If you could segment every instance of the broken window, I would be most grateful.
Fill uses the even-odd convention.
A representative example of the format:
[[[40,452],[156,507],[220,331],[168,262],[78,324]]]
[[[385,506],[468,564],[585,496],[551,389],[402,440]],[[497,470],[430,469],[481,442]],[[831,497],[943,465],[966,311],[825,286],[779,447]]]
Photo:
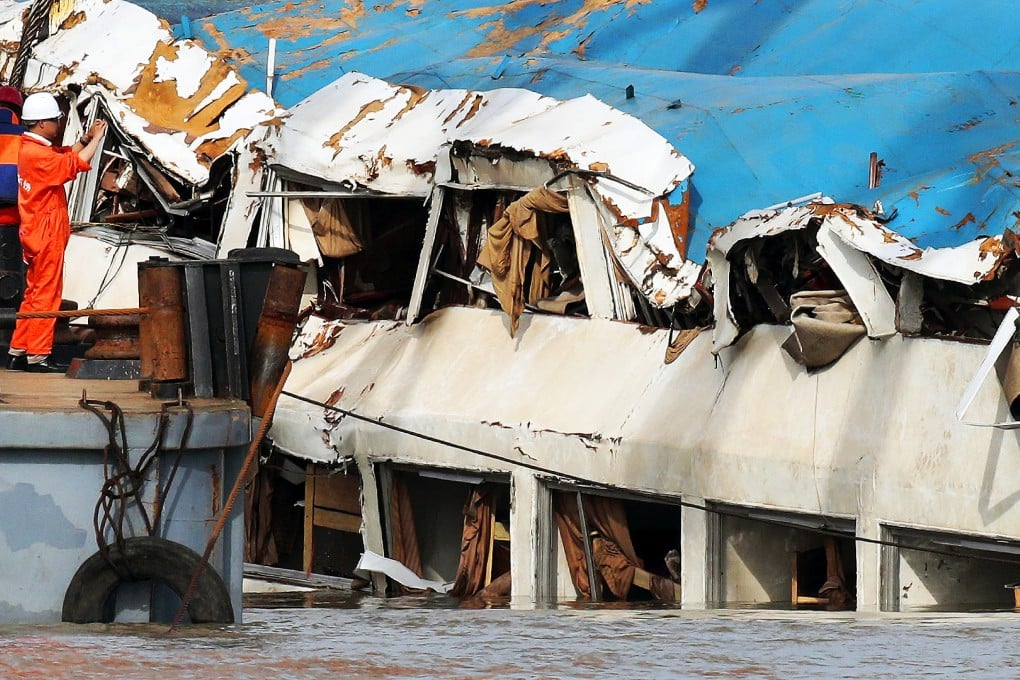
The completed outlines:
[[[971,285],[919,276],[908,272],[889,272],[888,266],[883,272],[897,300],[897,327],[903,334],[949,339],[982,341],[991,339],[1013,301],[1005,296],[1020,294],[1020,282],[1017,277],[1020,271],[1016,266],[1016,258],[1010,256],[992,280]]]
[[[436,243],[432,255],[431,277],[424,298],[432,309],[454,304],[508,309],[514,319],[525,310],[540,313],[587,315],[574,234],[565,196],[545,189],[537,189],[527,193],[505,190],[447,191],[438,223]]]
[[[323,196],[290,198],[288,220],[291,229],[309,229],[322,258],[318,273],[318,312],[324,316],[336,319],[404,319],[412,290],[422,243],[427,214],[419,199]]]
[[[656,600],[674,602],[680,601],[680,508],[662,503],[633,500],[568,490],[553,490],[552,495],[552,509],[560,540],[561,569],[557,569],[558,593],[565,596],[562,575],[567,574],[577,596],[590,601],[623,601]]]
[[[710,586],[719,605],[737,606],[762,605],[800,607],[818,607],[835,610],[854,609],[856,596],[856,555],[852,520],[716,505],[716,539],[718,547],[718,581]]]
[[[798,313],[804,314],[804,309],[798,309],[798,304],[823,292],[833,299],[844,296],[843,308],[853,317],[857,313],[841,282],[818,251],[818,230],[821,218],[813,217],[804,228],[745,240],[735,245],[727,256],[730,266],[730,309],[738,327],[744,331],[758,324],[796,324]],[[969,284],[923,276],[881,261],[870,255],[866,256],[878,278],[877,284],[882,286],[896,302],[896,329],[907,335],[965,340],[986,340],[991,338],[1012,301],[1007,297],[1020,293],[1015,253],[1008,252],[987,281]]]
[[[784,324],[789,321],[791,312],[790,299],[794,293],[802,291],[838,290],[843,287],[823,258],[818,254],[816,236],[818,225],[814,224],[802,230],[784,232],[771,237],[750,239],[735,246],[727,258],[732,262],[730,273],[731,280],[730,299],[732,312],[740,328],[748,329],[758,324]]]
[[[380,478],[381,495],[383,499],[389,557],[403,564],[418,577],[451,585],[449,595],[487,600],[510,597],[510,484],[504,475],[481,475],[475,472],[396,467],[386,467]],[[398,592],[415,592],[405,586],[393,583]]]
[[[184,182],[160,166],[158,159],[111,123],[101,149],[93,161],[94,185],[76,179],[77,186],[86,191],[93,185],[94,193],[86,197],[81,209],[75,209],[75,223],[94,229],[100,235],[111,230],[137,243],[147,243],[192,256],[211,256],[213,245],[217,240],[232,186],[233,160],[227,154],[210,165],[208,182],[200,187]],[[86,111],[81,110],[82,120],[87,120]],[[101,109],[97,117],[108,118]]]
[[[361,480],[355,466],[329,466],[297,461],[273,448],[247,489],[245,515],[246,523],[246,562],[300,572],[352,578],[357,561],[364,548],[361,533]]]
[[[999,609],[1012,609],[1016,606],[1015,591],[1020,585],[1020,544],[1015,541],[898,527],[883,527],[884,538],[899,546],[884,546],[882,570],[883,610],[892,611],[926,610],[957,611]]]

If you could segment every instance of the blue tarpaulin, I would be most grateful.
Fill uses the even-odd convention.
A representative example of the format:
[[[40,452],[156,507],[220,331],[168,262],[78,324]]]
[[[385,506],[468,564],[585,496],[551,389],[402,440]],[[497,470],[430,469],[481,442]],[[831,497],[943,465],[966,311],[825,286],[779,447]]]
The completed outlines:
[[[731,223],[742,213],[816,192],[871,208],[880,200],[893,228],[923,247],[951,247],[1015,227],[1020,204],[1016,175],[1020,86],[1020,37],[1009,20],[1016,7],[1005,1],[830,0],[589,1],[483,3],[466,0],[422,0],[366,6],[327,1],[267,3],[193,22],[192,33],[207,47],[231,58],[252,86],[265,84],[269,38],[277,38],[273,95],[283,106],[292,106],[349,70],[392,81],[430,88],[494,89],[517,86],[563,100],[589,93],[656,130],[695,164],[689,258],[702,259],[711,230]],[[873,152],[881,163],[881,185],[869,190],[870,158]]]

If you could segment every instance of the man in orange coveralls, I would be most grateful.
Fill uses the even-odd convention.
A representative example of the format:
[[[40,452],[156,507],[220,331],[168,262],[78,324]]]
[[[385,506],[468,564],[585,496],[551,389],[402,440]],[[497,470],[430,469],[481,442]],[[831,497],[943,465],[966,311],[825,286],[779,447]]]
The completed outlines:
[[[71,147],[54,146],[61,129],[62,112],[57,101],[50,93],[33,93],[25,98],[22,109],[22,121],[27,129],[23,135],[18,164],[19,186],[18,206],[21,219],[19,234],[27,267],[25,294],[19,312],[59,311],[62,297],[64,254],[70,235],[70,221],[64,184],[81,172],[91,169],[90,162],[97,151],[106,132],[106,122],[96,121],[85,136]],[[35,372],[65,372],[67,367],[55,363],[50,357],[54,336],[55,318],[18,319],[10,344],[8,369]]]

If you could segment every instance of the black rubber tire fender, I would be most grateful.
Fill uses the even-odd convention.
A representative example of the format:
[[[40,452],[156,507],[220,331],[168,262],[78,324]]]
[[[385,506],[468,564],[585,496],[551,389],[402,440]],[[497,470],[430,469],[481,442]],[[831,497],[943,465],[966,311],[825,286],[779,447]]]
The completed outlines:
[[[183,599],[192,577],[202,560],[201,556],[185,545],[162,538],[145,536],[125,539],[122,545],[111,545],[106,557],[99,551],[82,563],[71,580],[65,594],[62,610],[62,621],[72,623],[85,623],[110,622],[107,604],[119,583],[149,580],[165,584]],[[207,565],[197,583],[187,609],[192,623],[233,623],[235,619],[229,592],[220,576],[212,567]]]

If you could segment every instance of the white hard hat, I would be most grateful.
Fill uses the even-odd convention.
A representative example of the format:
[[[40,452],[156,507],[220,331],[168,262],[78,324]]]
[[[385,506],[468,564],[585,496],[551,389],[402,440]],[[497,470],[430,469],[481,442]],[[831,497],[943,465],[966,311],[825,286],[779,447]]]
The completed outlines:
[[[45,92],[39,92],[31,94],[25,98],[22,110],[22,119],[28,121],[40,121],[60,118],[63,114],[56,99],[52,94]]]

